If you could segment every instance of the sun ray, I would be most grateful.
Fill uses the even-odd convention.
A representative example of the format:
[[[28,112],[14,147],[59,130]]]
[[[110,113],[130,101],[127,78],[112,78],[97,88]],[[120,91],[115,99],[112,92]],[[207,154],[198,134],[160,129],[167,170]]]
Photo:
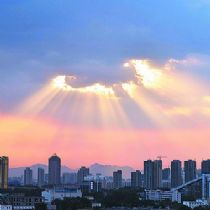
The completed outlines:
[[[203,109],[201,108],[204,106],[204,102],[201,100],[206,93],[206,90],[210,88],[206,84],[201,82],[198,78],[194,78],[193,76],[189,76],[186,72],[182,72],[177,70],[173,71],[167,68],[167,69],[163,67],[162,69],[151,66],[147,60],[131,60],[130,62],[124,65],[127,68],[131,68],[135,73],[136,81],[131,81],[122,83],[122,87],[124,90],[130,97],[147,115],[157,126],[163,128],[169,126],[173,126],[178,125],[177,120],[179,121],[183,118],[191,118],[195,114],[201,114]]]
[[[123,127],[128,126],[128,118],[118,98],[115,94],[113,87],[97,83],[87,86],[74,88],[66,83],[66,76],[61,75],[54,78],[48,83],[40,90],[28,99],[20,106],[19,113],[28,115],[33,116],[37,116],[41,114],[63,120],[75,124],[79,124],[78,123],[82,126],[92,126],[104,128],[110,127]]]
[[[167,68],[157,68],[151,65],[148,60],[132,60],[123,65],[127,68],[131,69],[134,73],[135,79],[108,85],[102,84],[97,82],[90,85],[84,86],[79,85],[73,86],[78,78],[64,75],[57,76],[45,85],[36,93],[24,102],[19,109],[20,113],[27,114],[34,116],[43,114],[70,122],[84,125],[100,127],[111,127],[116,126],[124,128],[132,126],[132,123],[128,114],[128,107],[122,105],[127,97],[139,107],[139,113],[143,112],[156,126],[160,127],[173,126],[178,123],[175,121],[181,117],[190,118],[196,112],[200,112],[200,114],[208,114],[208,110],[207,99],[208,95],[205,91],[207,87],[196,79],[186,73],[177,71],[174,72]]]

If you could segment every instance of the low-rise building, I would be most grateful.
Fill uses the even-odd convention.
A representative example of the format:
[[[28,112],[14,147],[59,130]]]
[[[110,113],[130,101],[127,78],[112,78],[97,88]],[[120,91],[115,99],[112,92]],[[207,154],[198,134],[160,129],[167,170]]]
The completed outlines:
[[[10,188],[5,191],[3,191],[0,195],[1,204],[8,205],[8,209],[11,204],[13,210],[26,209],[34,209],[36,205],[42,203],[41,189],[31,187],[25,188],[19,187],[21,188]]]
[[[59,187],[61,188],[54,188],[46,189],[46,190],[42,192],[42,196],[44,200],[45,203],[51,203],[53,200],[58,199],[63,200],[65,198],[82,197],[82,193],[80,189],[78,188],[65,188]]]
[[[181,193],[177,191],[170,191],[154,190],[145,190],[145,199],[147,200],[160,201],[167,200],[171,200],[172,202],[176,202],[181,203]]]
[[[208,201],[206,200],[199,200],[201,199],[194,201],[183,201],[183,205],[190,207],[192,209],[199,206],[207,206],[208,205]]]
[[[56,210],[56,205],[48,204],[47,205],[47,210]]]
[[[0,210],[12,210],[12,205],[6,205],[0,204]]]
[[[101,208],[102,204],[97,202],[93,202],[92,204],[92,208]]]
[[[176,202],[181,203],[181,193],[178,191],[172,191],[172,202]]]
[[[23,193],[16,193],[18,194],[13,194],[9,195],[8,199],[10,200],[7,202],[13,206],[13,210],[26,209],[34,209],[36,204],[38,204],[42,202],[42,197],[40,196],[27,196]]]

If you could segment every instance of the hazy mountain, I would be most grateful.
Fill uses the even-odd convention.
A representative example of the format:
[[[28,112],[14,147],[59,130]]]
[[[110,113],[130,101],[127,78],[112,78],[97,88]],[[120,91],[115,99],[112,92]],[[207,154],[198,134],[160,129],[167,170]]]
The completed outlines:
[[[122,170],[123,176],[123,178],[130,178],[132,170],[133,171],[135,170],[131,167],[127,166],[122,166],[108,165],[104,165],[96,163],[90,166],[90,173],[94,174],[95,175],[97,173],[101,173],[102,175],[109,176],[113,176],[113,171],[120,170]]]
[[[27,167],[18,167],[16,168],[10,168],[9,171],[9,177],[14,177],[19,176],[17,177],[23,176],[24,172],[24,169]],[[32,169],[33,173],[33,178],[35,178],[36,180],[37,176],[37,172],[39,167],[44,169],[46,174],[47,172],[48,174],[48,166],[44,164],[35,164],[31,166],[28,166]],[[75,172],[76,170],[71,169],[65,166],[63,166],[62,165],[61,170],[62,173],[67,172]]]
[[[111,176],[113,175],[113,171],[120,170],[124,171],[123,172],[123,177],[126,178],[130,178],[130,172],[135,170],[132,167],[126,166],[105,165],[97,163],[94,163],[96,164],[92,164],[89,168],[90,168],[90,173],[94,175],[98,173],[99,173],[105,176]],[[9,171],[9,177],[18,177],[23,176],[25,167],[18,167],[16,168],[10,168]],[[31,166],[28,166],[32,169],[33,173],[33,178],[37,179],[37,171],[39,167],[44,169],[46,174],[47,172],[48,174],[48,166],[44,164],[35,164]],[[65,166],[62,166],[61,169],[61,173],[68,172],[74,172],[78,171],[76,169],[72,169]]]

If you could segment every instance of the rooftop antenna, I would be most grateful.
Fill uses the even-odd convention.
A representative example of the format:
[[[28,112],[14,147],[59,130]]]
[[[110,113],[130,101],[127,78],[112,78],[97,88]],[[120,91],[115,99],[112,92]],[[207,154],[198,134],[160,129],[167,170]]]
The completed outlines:
[[[164,156],[161,155],[157,156],[157,159],[162,160],[162,158],[167,158],[167,156]]]

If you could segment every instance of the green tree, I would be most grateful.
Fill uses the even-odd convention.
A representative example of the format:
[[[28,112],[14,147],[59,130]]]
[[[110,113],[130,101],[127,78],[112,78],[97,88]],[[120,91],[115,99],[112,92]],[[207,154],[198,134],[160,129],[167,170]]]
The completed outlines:
[[[140,203],[138,194],[137,194],[136,190],[127,189],[125,188],[126,189],[121,189],[108,192],[102,203],[105,207],[123,206],[128,207],[134,207],[139,206]]]
[[[44,203],[37,203],[39,204],[35,204],[35,210],[47,210],[47,205]]]
[[[184,205],[182,205],[177,209],[180,210],[191,210],[191,208]]]
[[[84,198],[66,198],[63,200],[59,200],[57,199],[52,203],[56,205],[56,209],[59,210],[74,210],[86,208],[90,208],[91,207],[91,203],[88,199]]]

